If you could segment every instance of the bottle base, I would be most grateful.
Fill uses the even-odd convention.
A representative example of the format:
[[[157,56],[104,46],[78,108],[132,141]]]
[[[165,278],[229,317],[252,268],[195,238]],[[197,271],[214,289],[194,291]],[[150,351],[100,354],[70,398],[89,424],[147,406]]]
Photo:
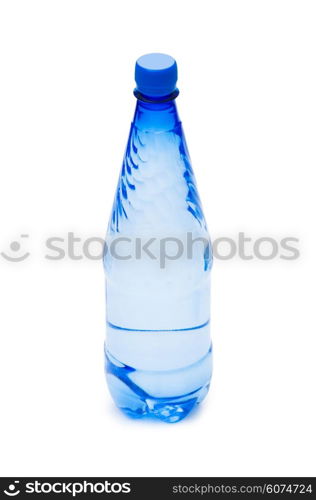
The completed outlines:
[[[186,368],[165,373],[140,372],[117,361],[110,353],[106,350],[106,374],[108,386],[113,399],[120,410],[133,419],[146,418],[156,418],[167,423],[176,423],[185,418],[205,397],[209,388],[212,369],[212,354],[210,350],[202,360]],[[173,389],[176,395],[170,395],[166,397],[156,396],[152,381],[158,386],[161,392],[161,387],[165,387],[166,392]],[[180,395],[176,388],[182,388],[187,385],[188,392]],[[196,380],[192,388],[193,375]],[[147,391],[151,384],[153,391]],[[190,380],[190,384],[185,384],[186,379]]]

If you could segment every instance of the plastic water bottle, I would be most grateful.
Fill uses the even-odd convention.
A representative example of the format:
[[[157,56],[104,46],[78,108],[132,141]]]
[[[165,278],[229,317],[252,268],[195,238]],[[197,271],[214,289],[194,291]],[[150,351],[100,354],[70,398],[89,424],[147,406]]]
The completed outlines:
[[[135,78],[137,86],[134,91],[137,101],[109,224],[104,253],[104,263],[106,275],[107,329],[105,356],[107,380],[112,397],[119,408],[132,417],[154,416],[166,422],[176,422],[184,418],[207,395],[212,371],[212,350],[210,336],[210,272],[212,256],[208,233],[175,100],[179,92],[177,88],[177,65],[172,57],[162,54],[148,54],[139,58],[136,63]]]

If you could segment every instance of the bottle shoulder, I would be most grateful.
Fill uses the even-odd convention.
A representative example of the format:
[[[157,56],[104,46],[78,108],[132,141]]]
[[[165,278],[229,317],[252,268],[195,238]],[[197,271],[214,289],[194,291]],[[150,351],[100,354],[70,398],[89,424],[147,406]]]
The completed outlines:
[[[113,233],[130,232],[135,225],[143,230],[154,227],[168,231],[180,227],[180,231],[187,230],[203,232],[207,231],[206,224],[194,174],[180,121],[174,130],[155,132],[141,130],[132,124],[116,191],[109,228]]]

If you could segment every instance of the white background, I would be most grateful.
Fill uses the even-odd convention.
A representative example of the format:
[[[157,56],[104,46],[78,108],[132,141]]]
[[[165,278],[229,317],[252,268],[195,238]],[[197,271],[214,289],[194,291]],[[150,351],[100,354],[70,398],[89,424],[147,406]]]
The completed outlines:
[[[124,1],[0,1],[0,170],[0,250],[10,255],[10,242],[19,240],[31,257],[17,264],[0,257],[1,405],[1,475],[139,475],[170,476],[315,475],[315,247],[315,88],[316,7],[313,1],[270,0]],[[135,102],[133,74],[135,58],[154,50],[172,54],[178,61],[180,95],[177,99],[211,235],[235,237],[242,230],[252,238],[298,236],[301,257],[296,261],[216,260],[213,270],[212,327],[215,367],[210,394],[200,410],[182,423],[172,425],[127,419],[114,407],[106,388],[103,370],[104,308],[104,279],[101,261],[48,261],[45,257],[44,239],[72,231],[81,236],[104,236]]]

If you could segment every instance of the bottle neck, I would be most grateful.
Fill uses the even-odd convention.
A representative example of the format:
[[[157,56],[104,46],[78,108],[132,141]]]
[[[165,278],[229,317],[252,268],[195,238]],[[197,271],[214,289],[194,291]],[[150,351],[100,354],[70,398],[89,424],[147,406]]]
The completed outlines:
[[[171,100],[166,102],[145,102],[137,98],[136,108],[133,121],[133,125],[141,131],[154,132],[165,132],[173,130],[180,124],[180,122],[176,106],[175,100]]]

